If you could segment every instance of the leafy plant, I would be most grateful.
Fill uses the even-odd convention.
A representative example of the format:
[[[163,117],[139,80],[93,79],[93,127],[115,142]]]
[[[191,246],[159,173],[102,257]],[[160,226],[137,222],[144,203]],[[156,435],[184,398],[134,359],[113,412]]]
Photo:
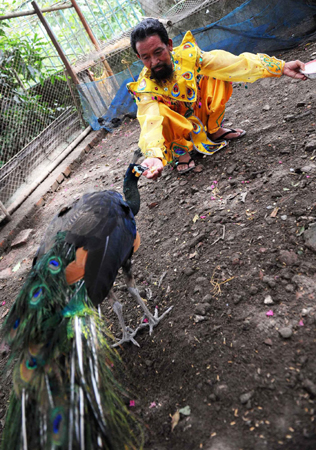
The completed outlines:
[[[53,100],[49,103],[43,100],[43,95],[36,92],[36,85],[52,84],[57,80],[65,79],[58,74],[51,75],[44,64],[43,47],[48,44],[35,33],[32,38],[14,36],[5,32],[2,25],[0,44],[0,167],[40,133],[43,129],[61,113],[65,106]]]

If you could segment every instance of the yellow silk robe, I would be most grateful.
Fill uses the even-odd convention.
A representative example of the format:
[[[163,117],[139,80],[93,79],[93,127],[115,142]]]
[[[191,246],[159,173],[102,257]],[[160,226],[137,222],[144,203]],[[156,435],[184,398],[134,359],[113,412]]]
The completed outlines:
[[[221,148],[220,144],[214,144],[207,138],[206,131],[213,133],[217,131],[221,124],[225,110],[225,105],[232,93],[232,82],[253,82],[260,78],[273,77],[279,77],[283,74],[284,61],[262,54],[243,53],[238,56],[222,50],[215,50],[208,52],[201,51],[197,45],[191,32],[188,30],[181,44],[171,52],[174,66],[174,74],[172,79],[158,82],[151,78],[150,70],[145,67],[141,72],[137,81],[126,85],[136,101],[138,109],[137,115],[141,128],[139,146],[146,157],[157,157],[162,159],[164,165],[194,148],[203,153],[210,154]]]

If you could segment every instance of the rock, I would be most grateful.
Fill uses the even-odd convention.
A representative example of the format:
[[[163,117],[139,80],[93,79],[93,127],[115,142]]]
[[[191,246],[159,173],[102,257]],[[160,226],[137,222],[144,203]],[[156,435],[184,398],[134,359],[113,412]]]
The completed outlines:
[[[291,337],[293,333],[291,328],[289,327],[284,327],[278,330],[280,335],[285,339],[287,339]]]
[[[194,294],[199,292],[199,293],[203,291],[203,289],[200,285],[196,285],[194,288],[193,292]]]
[[[315,397],[316,395],[316,385],[310,380],[309,379],[305,379],[302,383],[303,388],[313,397]]]
[[[12,248],[20,246],[26,244],[30,236],[33,231],[33,229],[26,229],[22,231],[21,231],[14,240],[11,244],[11,246]]]
[[[270,105],[267,104],[263,106],[262,110],[265,111],[269,111],[271,109]]]
[[[199,315],[195,315],[194,318],[194,322],[197,323],[201,322],[207,319],[206,318],[206,317]]]
[[[198,187],[194,185],[192,186],[191,187],[191,194],[194,194],[199,192],[200,191]]]
[[[233,299],[233,301],[235,305],[239,303],[240,303],[240,302],[243,298],[243,296],[238,294],[234,294]]]
[[[285,221],[286,219],[287,221],[287,215],[282,215],[280,216],[281,220]]]
[[[316,165],[314,164],[309,164],[311,165],[307,165],[301,168],[301,171],[307,173],[311,173],[316,172]]]
[[[288,268],[284,268],[280,273],[280,277],[286,280],[291,280],[292,276],[292,275]]]
[[[199,173],[203,171],[205,169],[203,165],[201,164],[197,165],[193,170],[194,173]]]
[[[209,303],[211,302],[213,298],[211,294],[207,294],[207,295],[203,297],[202,301],[204,302],[202,303]]]
[[[253,397],[254,393],[253,389],[252,391],[250,391],[241,395],[240,396],[239,398],[241,403],[244,404],[245,404]]]
[[[305,231],[303,235],[305,242],[306,247],[307,247],[311,250],[316,253],[316,225],[314,224],[310,224],[309,228]]]
[[[273,278],[268,276],[264,276],[262,279],[263,282],[269,285],[269,287],[273,288],[276,287],[276,282]]]
[[[256,295],[259,291],[258,287],[254,285],[251,285],[249,289],[250,296],[251,295]]]
[[[284,120],[286,121],[290,121],[295,119],[295,115],[291,114],[284,116]]]
[[[195,269],[193,268],[187,268],[183,270],[183,273],[188,277],[194,274],[195,273]]]
[[[205,316],[208,311],[210,311],[211,307],[208,303],[200,303],[195,306],[195,310],[194,311],[196,315]]]
[[[240,254],[236,253],[231,256],[231,261],[233,265],[239,265],[240,262],[239,255]]]
[[[3,280],[11,277],[12,275],[12,270],[10,268],[6,268],[6,269],[0,271],[0,280]]]
[[[199,277],[196,279],[196,283],[198,284],[202,284],[207,282],[208,281],[206,277]]]
[[[305,145],[305,150],[309,152],[311,152],[316,149],[316,139],[312,139],[308,141],[307,141]]]
[[[211,222],[216,223],[220,222],[222,221],[222,217],[220,215],[216,215],[212,217],[211,218]]]
[[[286,265],[289,266],[297,265],[298,263],[298,258],[297,254],[292,251],[282,250],[280,250],[278,258],[281,263]],[[315,231],[316,233],[316,228]]]
[[[310,296],[310,298],[316,296],[316,281],[312,278],[302,275],[295,275],[292,279],[292,283],[297,284],[299,288],[298,293],[299,294],[303,294],[298,296],[300,297],[303,295],[306,296]]]
[[[294,286],[290,284],[288,284],[285,286],[285,290],[290,293],[293,293],[294,291]]]
[[[214,389],[214,393],[215,393],[217,399],[222,399],[228,395],[229,389],[227,385],[223,383],[219,384],[217,384]]]
[[[3,340],[2,343],[0,345],[0,354],[1,358],[2,358],[6,357],[10,350],[10,348]]]
[[[226,171],[227,175],[232,175],[235,170],[237,166],[237,164],[233,164],[229,166]]]
[[[272,297],[269,295],[265,297],[264,302],[265,305],[270,305],[274,304]]]
[[[206,235],[205,233],[201,233],[201,234],[195,237],[188,243],[188,247],[191,248],[195,247],[196,245],[205,239]]]
[[[267,346],[272,346],[273,344],[271,339],[269,338],[268,338],[264,340],[264,344],[269,345]]]
[[[313,309],[314,308],[311,307],[307,308],[303,308],[301,314],[302,312],[302,316],[304,316],[304,317],[308,315]]]
[[[146,358],[145,363],[147,367],[151,367],[153,365],[153,361],[152,361],[148,359],[147,360]]]

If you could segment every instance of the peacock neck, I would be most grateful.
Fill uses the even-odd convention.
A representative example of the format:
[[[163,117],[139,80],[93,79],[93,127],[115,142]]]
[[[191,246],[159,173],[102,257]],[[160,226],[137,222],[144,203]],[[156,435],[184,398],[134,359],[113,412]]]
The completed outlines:
[[[138,185],[139,177],[135,176],[132,170],[135,165],[131,164],[128,169],[125,176],[123,186],[123,191],[125,199],[133,213],[135,217],[139,211],[140,207],[140,197],[138,189]]]

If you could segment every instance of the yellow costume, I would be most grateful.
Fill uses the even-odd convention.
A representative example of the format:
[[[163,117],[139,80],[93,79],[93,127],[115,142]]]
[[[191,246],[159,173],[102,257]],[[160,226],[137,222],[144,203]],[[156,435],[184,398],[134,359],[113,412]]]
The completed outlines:
[[[191,32],[188,31],[179,47],[173,48],[172,55],[174,67],[174,74],[172,80],[157,82],[151,78],[150,70],[145,67],[141,72],[137,81],[126,85],[136,101],[138,108],[137,116],[141,127],[139,146],[146,157],[157,157],[162,159],[164,165],[170,162],[194,148],[202,153],[211,154],[223,147],[226,143],[215,144],[207,138],[206,132],[215,133],[220,127],[225,111],[225,105],[232,93],[232,82],[253,82],[260,78],[271,77],[279,77],[283,74],[284,61],[262,54],[244,53],[238,56],[222,50],[216,50],[208,52],[202,52],[197,45]]]

